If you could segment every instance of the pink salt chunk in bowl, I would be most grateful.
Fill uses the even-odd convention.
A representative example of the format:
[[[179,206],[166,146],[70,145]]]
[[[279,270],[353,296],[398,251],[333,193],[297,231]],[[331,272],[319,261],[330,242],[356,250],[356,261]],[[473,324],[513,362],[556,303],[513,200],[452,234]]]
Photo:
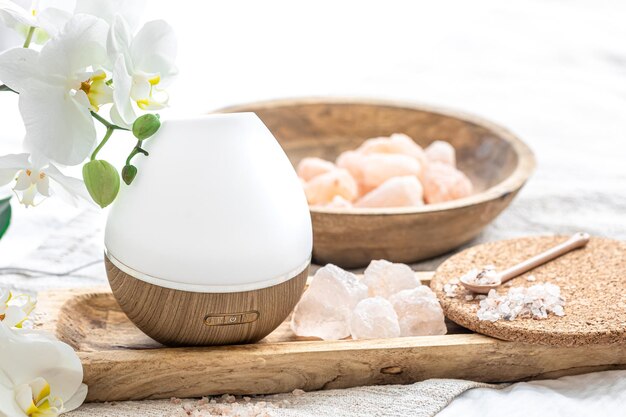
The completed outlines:
[[[303,184],[309,205],[314,206],[342,209],[363,208],[417,207],[426,204],[440,203],[466,197],[472,194],[473,188],[471,181],[465,174],[456,168],[456,150],[448,142],[437,140],[424,149],[405,134],[396,133],[388,137],[380,137],[369,139],[356,149],[343,152],[338,157],[335,163],[314,157],[308,157],[301,160],[297,167],[297,172]]]

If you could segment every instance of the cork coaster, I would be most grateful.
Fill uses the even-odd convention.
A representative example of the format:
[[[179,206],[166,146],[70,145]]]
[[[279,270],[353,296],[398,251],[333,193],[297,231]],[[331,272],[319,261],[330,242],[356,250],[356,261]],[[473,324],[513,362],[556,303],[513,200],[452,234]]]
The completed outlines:
[[[528,287],[535,284],[548,282],[559,286],[565,302],[565,316],[561,317],[550,314],[547,319],[518,318],[512,321],[500,320],[493,322],[478,320],[479,300],[466,301],[465,296],[469,294],[460,284],[453,298],[447,297],[442,287],[451,280],[461,276],[472,268],[481,268],[492,263],[500,271],[565,241],[568,237],[551,236],[547,237],[532,237],[489,243],[473,247],[450,258],[440,266],[431,282],[431,287],[438,296],[446,316],[451,320],[471,330],[500,339],[535,344],[562,346],[626,343],[626,242],[593,237],[585,248],[575,250],[510,281],[498,289],[498,294],[504,294],[513,286]],[[537,279],[532,282],[526,280],[531,274]]]

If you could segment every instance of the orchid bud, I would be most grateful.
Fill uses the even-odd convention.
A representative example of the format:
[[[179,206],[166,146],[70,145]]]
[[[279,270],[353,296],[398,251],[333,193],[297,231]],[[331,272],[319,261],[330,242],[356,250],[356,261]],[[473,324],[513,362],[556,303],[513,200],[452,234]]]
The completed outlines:
[[[128,185],[130,185],[134,179],[137,173],[137,168],[133,165],[125,165],[122,170],[122,178],[124,182]]]
[[[161,124],[158,115],[152,114],[146,114],[136,119],[132,126],[132,130],[133,134],[137,139],[141,141],[147,139],[155,134],[159,129]]]
[[[102,208],[106,207],[113,202],[117,195],[120,187],[120,177],[115,167],[106,161],[102,160],[93,160],[83,165],[83,177],[87,190],[94,201]]]

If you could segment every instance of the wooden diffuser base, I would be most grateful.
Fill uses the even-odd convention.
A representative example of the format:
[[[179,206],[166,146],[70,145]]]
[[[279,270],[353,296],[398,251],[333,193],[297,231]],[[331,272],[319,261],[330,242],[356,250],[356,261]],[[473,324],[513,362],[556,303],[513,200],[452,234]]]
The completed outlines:
[[[293,309],[301,296],[308,276],[308,265],[301,273],[278,285],[251,291],[224,293],[204,293],[175,290],[151,284],[138,279],[120,270],[105,255],[105,263],[110,286],[115,297],[121,308],[133,323],[146,334],[160,343],[171,346],[190,345],[219,345],[257,342],[279,326]]]

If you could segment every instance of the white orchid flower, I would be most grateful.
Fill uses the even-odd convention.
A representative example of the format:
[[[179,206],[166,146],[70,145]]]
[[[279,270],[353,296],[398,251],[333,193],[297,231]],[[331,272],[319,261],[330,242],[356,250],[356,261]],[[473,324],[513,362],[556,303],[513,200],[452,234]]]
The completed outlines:
[[[145,7],[145,0],[76,0],[75,14],[82,13],[92,15],[100,18],[104,20],[110,25],[114,22],[116,15],[121,14],[129,26],[132,31],[138,27],[142,13]]]
[[[134,105],[143,110],[156,110],[164,108],[167,104],[168,97],[164,90],[169,84],[177,73],[175,62],[177,51],[177,42],[173,29],[166,22],[159,20],[146,23],[133,38],[129,28],[124,18],[118,15],[111,26],[107,42],[107,46],[113,67],[113,83],[114,87],[113,98],[114,105],[111,111],[111,118],[118,125],[129,127],[137,117]]]
[[[37,205],[44,199],[56,192],[67,201],[76,205],[79,199],[91,201],[87,190],[82,180],[64,175],[55,165],[45,159],[35,157],[25,153],[21,154],[11,154],[0,157],[0,187],[15,180],[14,190],[20,202],[27,207]]]
[[[99,107],[112,99],[112,89],[106,84],[104,73],[99,67],[107,62],[106,41],[108,25],[101,19],[88,15],[80,14],[71,18],[58,36],[47,43],[39,53],[33,50],[22,48],[11,49],[0,55],[0,80],[20,94],[19,101],[20,110],[26,129],[26,141],[30,148],[63,165],[75,165],[81,163],[89,154],[96,142],[96,131],[90,111],[97,111]]]
[[[38,331],[12,329],[0,322],[0,416],[15,417],[55,417],[62,413],[78,408],[84,401],[87,394],[87,386],[82,384],[83,374],[81,362],[72,348],[49,335]]]
[[[26,38],[28,37],[30,28],[35,28],[31,39],[38,44],[42,44],[52,37],[55,37],[66,22],[71,18],[72,14],[62,8],[52,7],[46,7],[45,1],[33,0],[29,8],[27,9],[12,1],[8,0],[0,0],[0,19],[5,25],[21,34]]]
[[[0,289],[0,320],[6,325],[10,327],[22,328],[23,327],[30,327],[29,315],[32,313],[36,305],[36,300],[25,294],[22,294],[15,296],[8,290]]]

